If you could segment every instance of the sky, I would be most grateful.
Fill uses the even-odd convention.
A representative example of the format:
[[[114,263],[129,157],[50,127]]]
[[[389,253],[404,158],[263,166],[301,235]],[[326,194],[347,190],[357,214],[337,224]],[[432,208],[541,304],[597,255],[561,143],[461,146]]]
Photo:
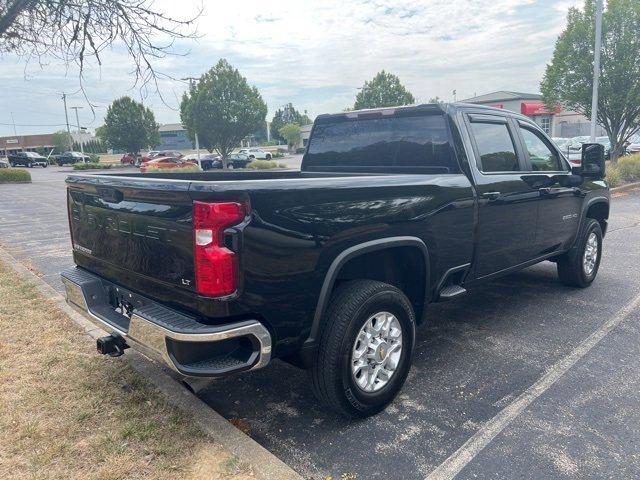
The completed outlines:
[[[179,54],[157,61],[157,69],[173,78],[160,81],[160,95],[152,89],[145,93],[134,87],[130,60],[118,44],[103,54],[101,66],[95,65],[85,72],[84,88],[93,110],[80,91],[77,71],[53,59],[46,59],[43,65],[6,55],[0,58],[0,136],[13,135],[15,121],[17,134],[49,133],[64,128],[65,120],[61,91],[68,94],[68,106],[79,106],[80,124],[92,130],[101,125],[109,103],[123,94],[141,100],[153,110],[159,123],[179,123],[179,99],[188,86],[181,78],[201,75],[224,57],[258,88],[269,109],[268,120],[280,106],[290,102],[300,111],[307,111],[311,118],[318,114],[336,112],[352,106],[359,88],[382,69],[397,75],[420,103],[436,96],[445,101],[452,101],[454,89],[458,100],[498,90],[507,90],[537,93],[546,64],[550,61],[556,37],[564,29],[568,7],[583,5],[582,0],[398,0],[390,1],[330,0],[316,1],[284,0],[273,2],[249,0],[155,0],[155,8],[177,18],[189,17],[203,7],[203,12],[197,21],[198,38],[179,42],[173,49]],[[69,111],[71,124],[76,125],[74,109]]]

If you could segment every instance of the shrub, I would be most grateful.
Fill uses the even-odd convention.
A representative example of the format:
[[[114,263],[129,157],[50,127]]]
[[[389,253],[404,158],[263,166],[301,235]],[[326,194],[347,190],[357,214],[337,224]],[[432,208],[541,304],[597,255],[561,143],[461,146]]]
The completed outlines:
[[[304,147],[300,147],[296,149],[295,153],[298,154],[304,154],[305,150],[305,148]]]
[[[112,167],[112,165],[110,164],[103,164],[91,162],[87,162],[89,163],[79,163],[73,164],[73,170],[81,170],[102,169],[108,169]]]
[[[283,168],[284,166],[273,161],[267,160],[254,160],[247,165],[247,168],[254,169],[266,169]]]
[[[196,165],[193,165],[193,167],[186,167],[182,168],[170,169],[154,167],[148,167],[145,173],[194,173],[203,171]]]
[[[272,158],[280,158],[284,157],[284,154],[279,150],[275,152],[274,152],[271,154]]]
[[[611,164],[606,167],[606,177],[605,177],[610,188],[616,187],[622,183],[622,177],[618,167],[615,165]]]
[[[640,181],[640,154],[633,155],[627,156],[621,158],[617,160],[616,166],[623,180],[627,182],[631,182]]]
[[[31,175],[27,170],[18,168],[0,168],[0,183],[31,183]]]
[[[97,155],[92,153],[92,154],[89,155],[90,159],[89,162],[94,163],[99,163],[100,159],[100,156]]]

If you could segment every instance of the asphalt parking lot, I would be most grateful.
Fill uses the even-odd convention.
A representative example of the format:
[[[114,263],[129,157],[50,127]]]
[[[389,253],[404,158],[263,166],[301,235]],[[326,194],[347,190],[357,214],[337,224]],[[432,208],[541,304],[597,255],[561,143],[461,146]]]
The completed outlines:
[[[459,300],[431,306],[427,311],[429,323],[419,330],[414,366],[402,393],[384,413],[363,421],[348,422],[317,406],[304,372],[278,361],[266,368],[214,382],[197,394],[226,418],[241,419],[252,437],[306,477],[353,474],[358,478],[425,478],[440,466],[433,478],[517,478],[639,478],[640,470],[640,308],[635,308],[640,290],[640,189],[615,195],[599,276],[590,288],[581,291],[560,285],[552,263],[544,263],[480,287]],[[72,264],[65,206],[64,177],[69,168],[31,169],[34,184],[0,185],[0,245],[61,291],[58,272]],[[536,385],[549,375],[554,381]],[[528,403],[517,403],[534,392]]]

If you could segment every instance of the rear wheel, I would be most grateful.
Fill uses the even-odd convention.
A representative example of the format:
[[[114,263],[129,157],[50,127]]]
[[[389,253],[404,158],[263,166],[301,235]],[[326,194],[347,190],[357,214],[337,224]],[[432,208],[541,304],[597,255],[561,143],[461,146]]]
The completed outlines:
[[[33,168],[33,163],[31,162],[30,161],[27,165],[28,168]]]
[[[558,274],[561,281],[566,285],[584,288],[590,285],[596,277],[599,267],[602,249],[602,230],[598,221],[589,217],[580,238],[577,251],[572,254],[566,254],[559,257],[557,263]]]
[[[266,158],[267,160],[271,160],[272,158],[271,154],[266,154]]]
[[[415,319],[411,304],[405,295],[395,287],[381,282],[369,280],[354,280],[341,285],[332,295],[326,315],[317,350],[310,371],[313,391],[321,402],[347,417],[366,417],[379,412],[392,401],[403,385],[410,368],[415,336]]]

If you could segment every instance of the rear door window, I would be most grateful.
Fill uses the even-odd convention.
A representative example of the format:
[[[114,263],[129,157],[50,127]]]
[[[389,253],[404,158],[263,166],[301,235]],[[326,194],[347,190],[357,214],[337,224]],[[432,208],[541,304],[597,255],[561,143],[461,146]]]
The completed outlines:
[[[386,118],[352,119],[337,119],[329,123],[320,123],[315,125],[305,160],[306,168],[327,170],[378,171],[412,171],[428,173],[458,173],[459,169],[449,138],[449,132],[445,117],[441,115],[424,115],[420,116],[394,116]]]
[[[482,172],[487,173],[520,171],[520,167],[514,143],[506,123],[471,122],[471,127],[480,158],[480,168]]]

